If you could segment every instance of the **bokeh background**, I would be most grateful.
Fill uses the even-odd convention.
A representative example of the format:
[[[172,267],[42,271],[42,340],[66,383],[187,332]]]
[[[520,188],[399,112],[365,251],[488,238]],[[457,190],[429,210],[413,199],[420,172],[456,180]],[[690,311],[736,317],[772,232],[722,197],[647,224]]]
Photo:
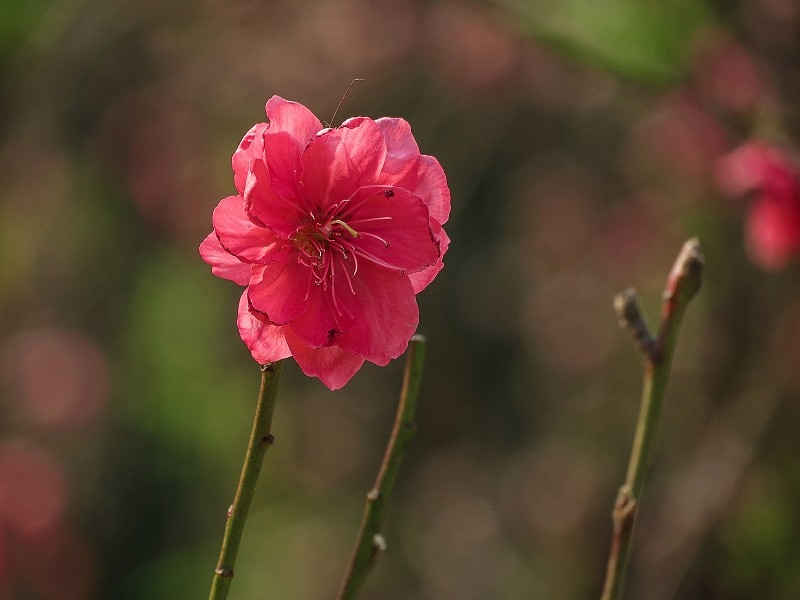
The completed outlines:
[[[796,262],[768,271],[753,263],[742,237],[748,201],[722,195],[714,176],[717,159],[754,135],[790,143],[800,135],[800,7],[794,0],[499,0],[481,3],[446,0],[205,1],[169,0],[0,0],[0,598],[11,600],[169,599],[205,598],[249,432],[260,375],[235,329],[238,286],[212,276],[196,252],[218,200],[234,191],[229,157],[273,93],[302,102],[327,121],[350,81],[359,76],[337,117],[399,115],[410,121],[422,151],[440,158],[454,197],[446,269],[419,298],[428,356],[418,415],[418,429],[390,502],[385,531],[389,547],[363,589],[363,599],[566,600],[599,597],[610,537],[610,510],[624,474],[638,408],[642,362],[612,313],[612,295],[634,285],[651,324],[656,320],[664,279],[684,239],[698,235],[707,258],[706,280],[684,323],[637,534],[625,597],[632,599],[795,599],[800,597],[800,271]],[[277,442],[267,457],[239,560],[231,600],[333,598],[348,560],[365,498],[379,464],[401,384],[402,359],[383,369],[367,364],[343,390],[333,393],[291,364],[285,371],[274,426]]]

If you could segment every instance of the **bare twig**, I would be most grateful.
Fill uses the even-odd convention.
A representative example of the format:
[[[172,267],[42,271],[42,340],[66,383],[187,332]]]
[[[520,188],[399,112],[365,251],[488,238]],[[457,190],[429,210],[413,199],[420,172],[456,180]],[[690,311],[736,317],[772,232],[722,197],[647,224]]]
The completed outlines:
[[[406,448],[416,430],[414,419],[417,397],[422,375],[425,345],[425,337],[415,334],[409,345],[403,386],[393,428],[382,464],[374,485],[367,495],[367,500],[357,541],[348,570],[337,598],[339,600],[354,600],[363,582],[379,556],[386,548],[386,543],[380,532],[385,504],[391,491]]]
[[[629,290],[615,297],[615,307],[621,323],[631,332],[634,342],[644,357],[645,369],[641,405],[625,483],[621,487],[612,513],[614,528],[602,600],[616,600],[620,597],[628,558],[637,508],[649,469],[649,457],[669,375],[670,368],[680,325],[687,306],[700,288],[703,265],[703,260],[698,239],[691,239],[685,243],[667,279],[658,334],[655,340],[651,337],[638,308],[634,290]]]
[[[274,442],[274,438],[270,431],[277,393],[277,388],[284,360],[261,366],[262,379],[253,426],[238,486],[233,503],[229,509],[222,545],[208,600],[224,600],[227,596],[234,574],[234,567],[247,516],[263,460],[267,450]]]

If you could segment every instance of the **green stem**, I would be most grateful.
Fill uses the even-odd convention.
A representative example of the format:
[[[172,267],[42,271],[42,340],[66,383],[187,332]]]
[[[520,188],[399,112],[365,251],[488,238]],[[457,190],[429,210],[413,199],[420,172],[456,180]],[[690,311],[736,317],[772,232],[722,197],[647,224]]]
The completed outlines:
[[[703,263],[699,243],[695,238],[685,243],[667,280],[658,335],[655,339],[650,336],[636,302],[635,292],[631,289],[615,298],[615,305],[621,324],[628,328],[645,361],[645,370],[640,411],[633,443],[625,482],[619,491],[612,515],[614,528],[605,582],[601,600],[616,600],[620,598],[630,550],[636,511],[647,478],[654,437],[662,406],[679,329],[687,306],[700,288]]]
[[[208,600],[223,600],[227,597],[234,573],[234,567],[247,516],[254,493],[258,477],[266,451],[275,442],[270,430],[277,394],[277,389],[284,360],[261,366],[262,378],[254,422],[238,486],[233,503],[228,512],[228,516],[220,553]]]
[[[336,600],[353,600],[381,552],[385,549],[385,542],[380,532],[385,504],[391,491],[402,461],[405,450],[416,430],[414,419],[415,408],[423,370],[425,339],[422,335],[415,335],[410,341],[402,390],[393,428],[379,472],[374,485],[367,495],[367,500],[357,541],[348,570]]]

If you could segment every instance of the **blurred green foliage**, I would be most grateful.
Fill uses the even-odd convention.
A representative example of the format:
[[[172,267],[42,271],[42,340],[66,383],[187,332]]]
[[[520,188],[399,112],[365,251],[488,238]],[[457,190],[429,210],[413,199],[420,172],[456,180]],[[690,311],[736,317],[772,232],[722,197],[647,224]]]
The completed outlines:
[[[698,29],[709,23],[710,11],[706,3],[686,0],[665,3],[645,2],[638,0],[614,0],[600,3],[589,0],[552,0],[537,2],[522,0],[497,0],[497,6],[519,22],[517,27],[565,54],[598,66],[624,78],[648,84],[676,83],[685,77],[688,69],[690,44]]]

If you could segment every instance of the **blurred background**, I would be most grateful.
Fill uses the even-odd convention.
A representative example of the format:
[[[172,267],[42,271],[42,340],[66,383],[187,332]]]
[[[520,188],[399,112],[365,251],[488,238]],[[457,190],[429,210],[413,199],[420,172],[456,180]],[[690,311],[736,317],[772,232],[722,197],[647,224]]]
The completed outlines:
[[[683,324],[625,592],[628,599],[795,599],[800,597],[800,368],[800,271],[796,260],[761,265],[743,240],[751,200],[721,194],[717,161],[749,138],[760,137],[790,147],[800,134],[800,6],[792,0],[498,0],[491,2],[416,0],[257,1],[253,0],[0,0],[0,598],[11,600],[165,599],[206,597],[249,432],[261,374],[235,330],[238,286],[213,276],[197,252],[218,201],[234,191],[229,157],[273,93],[301,102],[327,121],[353,77],[360,77],[337,115],[400,116],[410,121],[422,152],[437,156],[447,172],[454,202],[446,267],[419,299],[428,352],[415,437],[391,499],[384,531],[389,546],[363,590],[364,600],[569,600],[599,597],[611,533],[610,509],[624,477],[638,406],[643,365],[611,310],[613,294],[635,285],[650,323],[655,324],[665,277],[685,238],[699,235],[708,261],[704,286]],[[365,498],[378,468],[400,390],[402,359],[383,369],[367,364],[343,390],[333,393],[291,364],[285,370],[273,430],[278,441],[267,456],[238,562],[231,600],[333,598],[347,564]]]

